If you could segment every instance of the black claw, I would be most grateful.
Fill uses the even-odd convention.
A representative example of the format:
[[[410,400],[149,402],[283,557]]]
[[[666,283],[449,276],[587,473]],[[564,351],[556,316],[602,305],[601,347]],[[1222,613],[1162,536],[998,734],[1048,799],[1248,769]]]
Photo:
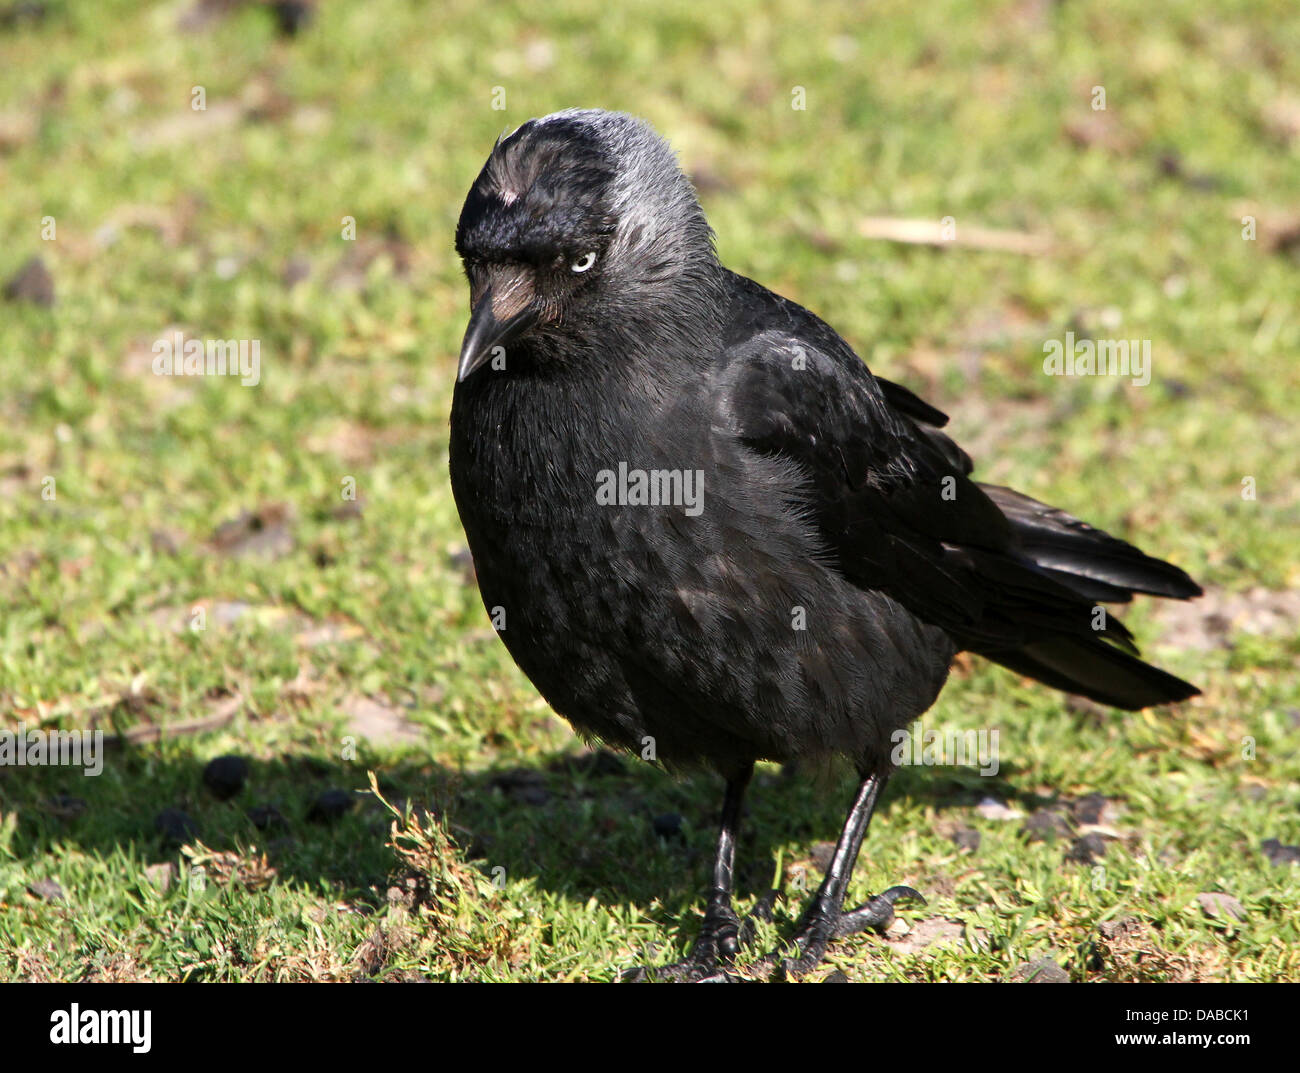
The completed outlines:
[[[715,962],[689,958],[681,962],[658,966],[637,966],[620,974],[620,983],[634,983],[676,982],[681,983],[727,983],[738,982],[738,978],[728,973]]]
[[[926,905],[926,899],[914,889],[906,886],[895,886],[874,897],[858,908],[841,913],[835,923],[833,934],[836,939],[871,928],[882,929],[888,927],[894,918],[893,906],[900,900],[911,899]]]
[[[893,904],[875,897],[871,901],[856,909],[844,912],[836,922],[833,932],[834,938],[842,938],[869,929],[884,929],[894,920]]]
[[[757,963],[772,979],[793,979],[807,974],[821,963],[829,941],[871,928],[885,928],[894,918],[893,906],[897,902],[908,898],[926,904],[926,899],[915,889],[901,885],[887,889],[856,909],[842,912],[828,920],[816,901],[810,905],[796,934],[790,943],[798,954],[794,957],[783,956],[781,951],[774,952]]]
[[[619,981],[626,983],[680,982],[712,982],[712,978],[720,974],[715,962],[689,958],[680,962],[658,966],[637,966],[622,973]]]
[[[772,979],[794,979],[806,975],[821,964],[829,942],[870,928],[884,929],[894,919],[894,904],[909,899],[927,905],[925,897],[913,888],[898,884],[882,892],[854,910],[844,911],[828,921],[824,908],[819,913],[817,901],[809,906],[797,933],[784,948],[758,960],[747,970]],[[728,973],[725,967],[753,938],[756,919],[770,919],[772,906],[779,892],[769,891],[755,906],[753,912],[737,927],[733,918],[708,921],[691,955],[683,961],[663,966],[638,966],[621,974],[622,982],[651,982],[662,981],[712,983],[736,982],[738,978]],[[786,956],[791,946],[796,956]]]
[[[698,964],[712,966],[718,962],[729,963],[739,951],[741,945],[740,934],[742,925],[734,913],[728,908],[724,910],[711,910],[707,913],[700,932],[686,961]]]
[[[701,931],[690,953],[680,962],[658,966],[637,966],[620,973],[620,982],[638,983],[663,981],[713,983],[735,982],[739,979],[725,969],[754,939],[757,920],[771,921],[772,907],[781,892],[770,890],[758,900],[750,914],[741,922],[730,909],[707,911]]]
[[[806,945],[801,944],[800,955],[796,958],[784,958],[779,963],[779,971],[774,978],[778,980],[794,980],[806,975],[818,967],[824,958],[828,940],[817,936],[808,941]]]
[[[750,918],[769,922],[773,919],[773,910],[776,902],[781,896],[781,891],[772,888],[759,898],[749,915]]]

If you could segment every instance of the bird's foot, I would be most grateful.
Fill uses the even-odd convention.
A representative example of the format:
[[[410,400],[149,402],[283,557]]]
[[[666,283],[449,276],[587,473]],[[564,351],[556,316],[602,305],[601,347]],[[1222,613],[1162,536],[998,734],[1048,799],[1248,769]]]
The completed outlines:
[[[665,965],[641,965],[624,971],[619,979],[625,983],[649,983],[666,982],[689,983],[719,983],[732,982],[733,978],[717,960],[696,959],[692,955],[681,961]]]
[[[624,972],[621,977],[622,982],[680,982],[713,983],[733,982],[738,978],[726,971],[738,953],[753,941],[756,919],[769,920],[777,892],[771,891],[759,900],[751,914],[741,921],[730,906],[709,906],[699,934],[690,954],[682,961],[660,966],[637,966]]]
[[[893,886],[855,909],[843,911],[830,909],[817,898],[810,906],[791,942],[796,953],[790,957],[785,950],[775,952],[762,959],[757,968],[770,978],[793,979],[806,975],[820,964],[831,940],[844,937],[869,928],[884,930],[894,919],[894,904],[903,899],[913,899],[925,904],[925,897],[909,886]]]

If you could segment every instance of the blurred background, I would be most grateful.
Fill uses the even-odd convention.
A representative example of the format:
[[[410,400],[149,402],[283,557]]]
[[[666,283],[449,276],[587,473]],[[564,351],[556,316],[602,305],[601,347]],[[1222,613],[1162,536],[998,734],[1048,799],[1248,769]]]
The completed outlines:
[[[899,775],[872,830],[853,894],[907,881],[932,897],[895,936],[842,943],[832,962],[854,979],[1000,979],[1045,956],[1074,979],[1297,979],[1297,898],[1300,572],[1295,555],[1300,503],[1300,11],[1288,0],[1194,2],[776,3],[498,3],[0,0],[0,728],[102,729],[108,744],[104,773],[0,766],[0,977],[24,979],[610,978],[634,959],[680,950],[692,930],[718,802],[710,779],[681,782],[580,744],[513,667],[483,613],[446,479],[447,419],[468,298],[452,244],[461,201],[497,136],[531,117],[577,105],[643,115],[677,148],[715,228],[724,263],[822,314],[876,370],[947,411],[982,480],[1012,485],[1169,557],[1207,586],[1203,601],[1126,615],[1148,654],[1205,691],[1179,711],[1120,716],[965,660],[929,720],[938,725],[1002,728],[1003,767],[994,780],[957,768]],[[763,773],[741,880],[790,892],[814,881],[845,790]],[[1069,338],[1149,342],[1150,379],[1046,375],[1044,347]],[[177,338],[240,342],[260,359],[256,377],[158,375],[157,359]],[[365,792],[371,771],[399,818]]]

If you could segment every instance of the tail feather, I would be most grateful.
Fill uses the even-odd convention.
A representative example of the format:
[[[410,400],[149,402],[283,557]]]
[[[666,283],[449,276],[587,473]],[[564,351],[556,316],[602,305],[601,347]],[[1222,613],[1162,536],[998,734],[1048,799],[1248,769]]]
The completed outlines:
[[[1127,710],[1187,699],[1200,691],[1193,685],[1139,659],[1127,630],[1111,615],[1104,631],[1091,631],[1087,603],[1129,601],[1136,592],[1186,600],[1203,592],[1185,572],[1057,509],[1001,486],[979,485],[1011,523],[1021,568],[1028,562],[1041,580],[1036,586],[1003,570],[1001,579],[1014,620],[1032,628],[1022,643],[1010,646],[982,641],[968,647],[997,663],[1059,689]],[[991,576],[988,560],[980,563],[983,575]]]
[[[1135,710],[1155,705],[1183,700],[1201,693],[1197,687],[1099,639],[1057,636],[1031,642],[1014,651],[987,651],[980,653],[993,661],[1056,688],[1125,710]]]
[[[1202,595],[1202,589],[1180,568],[1145,554],[1137,548],[1067,514],[1014,491],[1000,486],[980,485],[981,489],[990,497],[1012,524],[1023,552],[1044,568],[1120,590],[1183,599]]]

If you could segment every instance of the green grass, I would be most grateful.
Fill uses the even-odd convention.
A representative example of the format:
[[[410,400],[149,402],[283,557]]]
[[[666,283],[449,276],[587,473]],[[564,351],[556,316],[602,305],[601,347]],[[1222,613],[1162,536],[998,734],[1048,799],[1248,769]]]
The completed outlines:
[[[633,759],[605,775],[565,762],[582,748],[516,669],[493,634],[463,564],[464,542],[447,484],[447,415],[467,296],[450,240],[463,196],[497,134],[529,117],[576,104],[630,110],[653,121],[697,178],[726,263],[822,313],[880,371],[948,410],[982,477],[1063,506],[1182,565],[1210,589],[1205,608],[1294,597],[1300,498],[1300,260],[1281,235],[1300,212],[1300,133],[1283,129],[1300,111],[1300,15],[1290,3],[939,4],[778,4],[768,17],[739,2],[649,4],[634,14],[579,0],[540,13],[534,5],[327,4],[305,34],[286,42],[255,5],[185,32],[177,6],[67,0],[40,22],[0,28],[0,281],[39,254],[55,280],[55,306],[0,301],[0,727],[90,728],[132,736],[92,779],[67,768],[0,768],[0,979],[609,979],[638,960],[684,952],[698,919],[721,790],[712,778],[677,781]],[[1150,656],[1205,689],[1193,704],[1129,716],[1093,709],[986,665],[963,663],[925,725],[1000,729],[1000,774],[905,769],[892,783],[872,827],[850,896],[908,882],[930,898],[900,911],[917,936],[947,920],[957,940],[942,946],[864,936],[835,944],[830,962],[853,979],[997,980],[1037,956],[1052,956],[1076,979],[1300,979],[1300,869],[1267,861],[1260,842],[1300,843],[1300,690],[1296,618],[1257,636],[1230,622],[1225,647],[1186,648],[1187,621],[1140,603],[1127,617]],[[743,906],[775,881],[787,895],[760,939],[789,935],[818,841],[834,837],[850,787],[839,775],[790,779],[769,768],[757,780],[742,848]],[[1029,842],[1018,821],[984,819],[973,806],[990,795],[1024,812],[1097,792],[1120,805],[1101,867],[1067,861],[1070,839]],[[1152,340],[1151,385],[1043,376],[1043,343],[1070,330]],[[261,384],[153,377],[151,343],[176,327],[195,337],[260,339]],[[219,524],[278,503],[287,517],[271,555],[230,555],[209,541]],[[937,249],[862,238],[864,217],[953,218],[959,242]],[[371,771],[385,799],[424,806],[391,846],[390,814],[368,791],[334,824],[309,820],[312,800],[327,787],[367,791]],[[355,743],[347,711],[373,697],[418,728],[409,741]],[[248,787],[224,803],[203,789],[202,765],[228,751],[251,758]],[[1047,236],[1041,257],[973,249],[959,240],[975,226]],[[184,809],[199,827],[182,851],[154,831],[155,814]],[[1208,919],[1195,895],[1220,890],[1241,899],[1244,921]],[[224,710],[235,718],[206,732],[144,737]],[[286,821],[259,831],[245,811],[271,802]],[[683,815],[681,838],[658,839],[652,817]],[[979,848],[959,851],[948,836],[958,826],[980,831]],[[63,902],[28,893],[45,878],[62,885]],[[1242,240],[1244,215],[1257,217],[1260,239]],[[362,509],[340,511],[352,477]]]

